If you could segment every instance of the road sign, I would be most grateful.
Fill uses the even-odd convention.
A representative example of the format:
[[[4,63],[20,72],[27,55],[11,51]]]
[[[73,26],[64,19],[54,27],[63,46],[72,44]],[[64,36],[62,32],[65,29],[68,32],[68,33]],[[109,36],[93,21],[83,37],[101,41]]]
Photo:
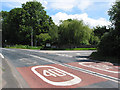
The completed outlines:
[[[51,47],[51,44],[50,43],[46,43],[46,47]]]

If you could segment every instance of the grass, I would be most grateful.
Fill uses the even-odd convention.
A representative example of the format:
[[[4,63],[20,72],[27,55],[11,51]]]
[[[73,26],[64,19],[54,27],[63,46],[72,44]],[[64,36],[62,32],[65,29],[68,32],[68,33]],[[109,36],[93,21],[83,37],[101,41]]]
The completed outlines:
[[[4,70],[1,66],[0,69],[3,71],[5,71],[5,68]]]
[[[28,49],[41,50],[96,50],[96,48],[64,48],[66,49],[60,48],[43,48],[42,46],[34,47],[36,46],[23,45],[16,45],[14,46],[8,46],[4,48],[6,48],[19,49]]]
[[[70,49],[68,48],[64,50],[96,50],[96,48],[74,48]]]
[[[10,48],[14,49],[12,48],[17,49],[33,49],[38,50],[39,48],[39,50],[43,47],[41,46],[38,47],[26,45],[16,45],[14,46],[8,46],[4,48]]]
[[[60,48],[44,48],[41,50],[96,50],[96,48],[64,48],[66,49]]]
[[[89,57],[91,59],[96,60],[109,62],[113,63],[117,63],[120,64],[119,60],[120,62],[120,59],[118,57],[106,56],[104,56],[97,52],[93,52]]]

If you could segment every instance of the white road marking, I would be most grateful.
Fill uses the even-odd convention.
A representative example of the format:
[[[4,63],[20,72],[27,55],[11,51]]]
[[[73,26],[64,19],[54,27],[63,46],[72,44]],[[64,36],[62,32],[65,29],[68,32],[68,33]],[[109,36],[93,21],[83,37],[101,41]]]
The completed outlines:
[[[100,66],[96,67],[93,65],[85,65],[85,63],[92,63],[90,62],[80,62],[79,64],[83,66],[92,68],[101,70],[113,73],[120,73],[120,72],[116,71],[107,70],[112,68],[112,67],[105,65],[107,66],[103,65],[102,67],[104,68],[100,68],[98,67]]]
[[[35,58],[36,58],[49,62],[57,64],[61,64],[58,62],[56,62],[49,59],[37,56],[28,54],[26,54]]]
[[[95,76],[96,76],[109,80],[119,83],[120,83],[119,81],[115,81],[118,80],[120,80],[120,79],[106,75],[99,73],[95,72],[85,69],[84,69],[70,65],[61,63],[55,61],[49,60],[51,59],[43,58],[38,56],[27,54],[30,56],[35,57],[33,58],[38,58],[42,60],[56,64],[58,64],[62,66],[70,68],[71,66],[71,68],[76,70],[77,69],[78,69],[82,72],[94,75]],[[108,77],[110,78],[107,78]],[[113,79],[110,79],[111,78]],[[116,80],[113,80],[114,79]]]
[[[68,64],[63,64],[75,69],[81,69],[80,71],[85,73],[87,73],[95,76],[98,76],[98,77],[104,78],[104,79],[108,79],[108,80],[114,81],[114,82],[120,83],[119,81],[120,81],[120,79],[119,78],[116,78],[111,76],[105,75],[105,74],[97,73],[98,72],[91,71],[86,69],[82,69],[83,68],[75,67],[76,66],[68,65]],[[118,81],[116,81],[117,79]],[[109,77],[109,78],[106,78]],[[115,80],[112,80],[115,79]],[[110,78],[112,78],[110,79]]]
[[[69,57],[73,57],[73,56],[65,54],[57,54],[55,55],[62,56]]]
[[[0,52],[0,56],[4,59],[4,57]]]
[[[78,60],[87,60],[89,58],[75,58]]]
[[[78,77],[72,74],[57,68],[52,66],[34,66],[36,67],[32,67],[31,70],[39,77],[44,81],[50,84],[57,86],[69,86],[77,84],[81,82],[81,79]],[[43,68],[41,67],[46,67],[54,69],[63,73],[72,77],[74,78],[71,80],[59,82],[55,82],[48,79],[44,76],[39,73],[34,69],[39,68]]]
[[[82,55],[80,53],[76,53],[76,55]]]
[[[19,59],[20,61],[30,65],[33,64],[37,64],[37,62],[36,61],[32,61],[26,58],[23,58]]]
[[[16,50],[4,48],[1,49],[11,51],[15,52]]]

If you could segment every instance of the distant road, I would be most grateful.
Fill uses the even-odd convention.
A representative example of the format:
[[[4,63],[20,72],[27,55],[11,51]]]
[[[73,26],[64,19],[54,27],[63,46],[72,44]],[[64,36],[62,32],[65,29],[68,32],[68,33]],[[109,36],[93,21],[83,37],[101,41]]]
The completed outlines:
[[[111,88],[110,90],[113,88],[115,88],[112,90],[118,90],[118,81],[120,80],[118,76],[118,75],[120,72],[117,70],[120,69],[119,67],[107,62],[96,62],[93,60],[89,60],[88,57],[93,51],[58,51],[32,50],[12,49],[4,49],[6,48],[2,49],[2,55],[3,55],[6,62],[9,63],[9,67],[11,68],[14,75],[16,75],[15,77],[17,82],[19,83],[18,88],[43,88]],[[8,85],[9,87],[9,82]]]

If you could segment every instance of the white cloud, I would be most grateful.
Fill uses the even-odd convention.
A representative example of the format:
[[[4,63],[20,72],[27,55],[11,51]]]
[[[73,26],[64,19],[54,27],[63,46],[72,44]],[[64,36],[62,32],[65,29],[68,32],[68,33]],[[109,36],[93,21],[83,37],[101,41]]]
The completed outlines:
[[[67,11],[71,10],[74,6],[73,4],[69,2],[70,3],[59,3],[53,2],[55,3],[50,4],[50,8],[57,9],[59,9]]]
[[[96,2],[107,2],[108,4],[112,4],[110,3],[115,2],[115,0],[46,0],[49,4],[49,6],[47,7],[55,9],[60,9],[65,11],[69,11],[73,9],[75,7],[79,8],[81,11],[85,11],[83,10],[90,8],[90,6],[94,4]]]
[[[59,9],[67,11],[71,10],[74,6],[74,4],[76,0],[46,0],[48,3],[49,1],[49,3],[48,7],[51,8],[55,9]]]
[[[59,25],[60,24],[59,21],[61,20],[74,19],[83,20],[85,24],[89,25],[90,27],[94,27],[100,25],[98,26],[102,26],[107,25],[105,26],[112,24],[104,18],[94,19],[88,17],[87,13],[80,14],[76,14],[72,15],[73,14],[69,15],[65,13],[60,12],[54,15],[52,15],[52,18],[55,23],[55,24]]]
[[[16,2],[14,3],[6,3],[5,5],[10,8],[20,8],[21,7],[21,3]]]
[[[89,6],[93,4],[94,3],[89,0],[80,0],[77,5],[78,8],[83,11],[89,7]]]
[[[35,1],[33,0],[3,0],[0,2],[6,2],[8,6],[9,7],[13,7],[13,8],[17,6],[18,7],[22,6],[20,5],[27,2],[28,1]],[[47,4],[49,3],[45,0],[35,0],[41,3],[45,8],[46,10],[47,8]],[[18,3],[19,3],[19,4],[18,5]]]
[[[54,9],[58,9],[66,11],[70,11],[71,10],[75,7],[76,7],[83,11],[88,8],[91,7],[89,6],[94,4],[94,2],[108,2],[110,5],[112,1],[113,2],[116,0],[35,0],[41,2],[42,4],[45,8],[46,9],[52,9],[50,8]],[[0,2],[14,2],[25,3],[27,1],[34,1],[32,0],[3,0]]]
[[[81,10],[85,10],[83,9],[89,8],[87,7],[93,3],[89,0],[47,0],[49,3],[50,1],[50,3],[49,7],[55,9],[59,9],[63,10],[68,11],[72,10],[74,7],[77,7]]]

